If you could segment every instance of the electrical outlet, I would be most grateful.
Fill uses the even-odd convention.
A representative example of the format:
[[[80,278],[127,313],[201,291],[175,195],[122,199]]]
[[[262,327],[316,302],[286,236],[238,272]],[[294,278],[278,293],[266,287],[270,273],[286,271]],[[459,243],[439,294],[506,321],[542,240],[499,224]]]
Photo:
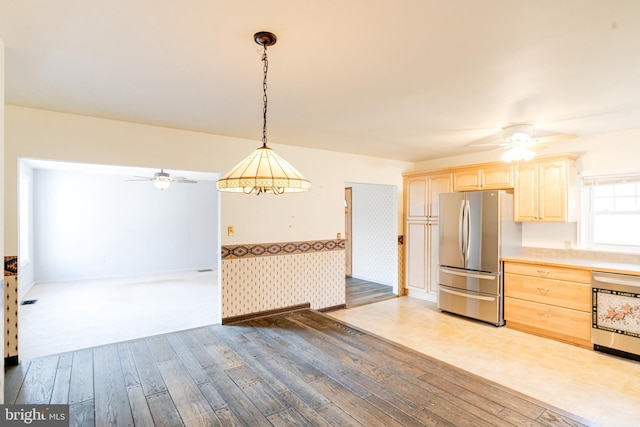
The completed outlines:
[[[227,230],[228,234],[228,236],[234,236],[234,226],[228,226]]]
[[[337,239],[341,239],[341,233],[338,232],[337,235]]]

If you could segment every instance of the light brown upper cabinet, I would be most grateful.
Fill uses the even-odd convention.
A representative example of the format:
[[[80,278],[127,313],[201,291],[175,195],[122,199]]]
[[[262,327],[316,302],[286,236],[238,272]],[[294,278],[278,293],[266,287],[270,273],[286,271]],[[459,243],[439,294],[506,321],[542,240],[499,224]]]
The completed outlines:
[[[405,195],[406,219],[426,220],[437,219],[439,210],[439,194],[445,192],[451,192],[451,173],[440,173],[442,174],[425,175],[406,177],[405,185],[406,191]]]
[[[452,179],[450,173],[444,173],[440,174],[429,175],[429,218],[433,220],[439,218],[439,195],[442,193],[447,193],[452,191]]]
[[[507,163],[503,165],[493,165],[489,166],[460,169],[453,172],[454,187],[454,191],[471,191],[480,190],[503,189],[514,188],[513,167]]]
[[[405,191],[406,215],[407,219],[426,219],[428,215],[428,177],[424,174],[423,176],[407,177],[405,181]]]
[[[514,211],[515,221],[542,222],[571,222],[576,220],[577,206],[577,191],[576,182],[577,178],[575,162],[576,157],[572,155],[559,156],[542,158],[529,162],[519,164],[516,170],[514,196]]]

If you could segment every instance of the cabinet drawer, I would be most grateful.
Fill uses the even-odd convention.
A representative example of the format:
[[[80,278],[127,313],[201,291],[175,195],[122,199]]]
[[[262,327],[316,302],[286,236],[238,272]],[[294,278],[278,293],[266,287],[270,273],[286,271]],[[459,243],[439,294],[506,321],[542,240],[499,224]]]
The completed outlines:
[[[590,284],[591,278],[591,274],[590,270],[577,269],[565,267],[547,266],[523,263],[511,262],[505,262],[504,267],[505,273],[511,273],[536,277],[575,282],[579,283]]]
[[[570,342],[573,338],[582,341],[590,342],[591,330],[591,313],[551,306],[509,297],[505,297],[504,304],[505,318],[507,325],[511,322],[527,326],[533,327],[539,330],[549,332],[551,336],[560,337],[565,336]]]
[[[532,301],[545,304],[587,312],[591,312],[591,289],[590,285],[578,283],[521,275],[509,273],[505,273],[504,286],[505,296]]]

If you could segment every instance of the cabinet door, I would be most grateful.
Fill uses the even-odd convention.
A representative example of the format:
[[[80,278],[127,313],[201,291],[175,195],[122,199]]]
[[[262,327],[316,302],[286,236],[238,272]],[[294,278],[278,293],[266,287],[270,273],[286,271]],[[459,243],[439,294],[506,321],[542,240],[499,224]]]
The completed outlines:
[[[427,204],[428,200],[427,196],[428,188],[428,176],[416,177],[408,178],[406,182],[406,206],[407,218],[427,219],[428,211]]]
[[[439,195],[442,193],[447,193],[452,191],[451,180],[451,176],[450,172],[445,174],[433,175],[429,176],[429,215],[430,219],[437,219],[439,215]]]
[[[428,231],[428,270],[427,291],[434,294],[437,294],[439,286],[439,227],[437,222],[431,222],[427,225]]]
[[[566,161],[541,162],[538,165],[538,192],[538,201],[539,205],[538,220],[543,221],[555,222],[567,220],[567,166]]]
[[[514,182],[512,168],[509,164],[504,166],[498,166],[487,168],[483,170],[483,189],[505,189],[514,187]]]
[[[534,163],[525,163],[518,166],[516,171],[514,197],[514,221],[537,221],[538,217],[538,192],[537,165]]]
[[[464,170],[457,171],[453,173],[453,182],[454,191],[471,191],[478,190],[482,188],[482,174],[481,170],[477,169],[470,169]]]
[[[429,238],[428,233],[428,228],[426,222],[411,222],[407,222],[406,233],[406,273],[407,277],[406,284],[408,288],[426,289],[427,281],[427,266],[426,262],[427,256]]]

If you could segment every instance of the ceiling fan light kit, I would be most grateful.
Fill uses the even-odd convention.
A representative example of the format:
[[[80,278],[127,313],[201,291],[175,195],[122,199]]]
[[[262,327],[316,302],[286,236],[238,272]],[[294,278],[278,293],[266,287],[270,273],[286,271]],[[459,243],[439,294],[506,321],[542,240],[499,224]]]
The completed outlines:
[[[254,34],[254,41],[263,47],[263,122],[262,145],[223,176],[217,183],[217,191],[228,192],[233,192],[259,195],[264,193],[281,194],[295,192],[311,191],[311,182],[296,170],[293,166],[283,159],[267,146],[267,138],[266,134],[267,124],[267,74],[268,70],[267,47],[275,44],[277,40],[276,35],[269,32],[262,31]]]
[[[514,161],[527,161],[532,160],[535,156],[535,152],[526,147],[522,146],[516,146],[509,149],[502,154],[501,159],[506,162],[510,163]]]
[[[161,180],[157,181],[154,181],[154,185],[157,189],[161,190],[165,190],[166,189],[170,186],[171,182],[167,180]]]
[[[169,187],[171,183],[171,179],[170,174],[166,173],[162,168],[161,172],[155,173],[154,176],[153,181],[152,181],[155,187],[160,190],[164,190],[168,188]]]

